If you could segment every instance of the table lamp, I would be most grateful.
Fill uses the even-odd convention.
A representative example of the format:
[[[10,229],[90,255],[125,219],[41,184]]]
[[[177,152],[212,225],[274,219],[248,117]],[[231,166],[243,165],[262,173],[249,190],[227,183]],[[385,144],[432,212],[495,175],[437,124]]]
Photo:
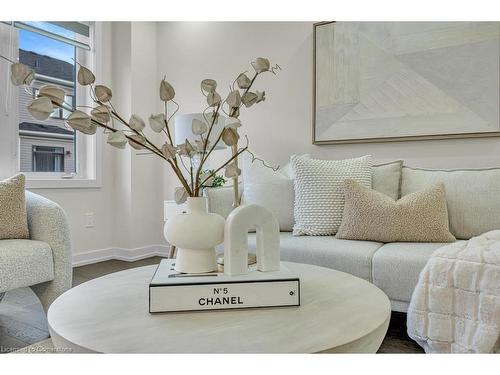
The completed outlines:
[[[177,146],[184,143],[186,139],[194,146],[196,140],[200,140],[200,135],[194,135],[192,131],[192,123],[194,119],[207,123],[208,128],[212,119],[212,113],[205,114],[206,120],[202,113],[191,113],[176,116],[175,121],[175,142]],[[225,117],[219,116],[217,121],[214,125],[210,134],[209,141],[209,147],[213,146],[222,131],[223,131],[225,122]],[[214,150],[220,150],[226,147],[222,141],[219,141]],[[207,133],[203,136],[206,137]]]
[[[212,114],[210,113],[204,115],[203,113],[191,113],[176,116],[175,121],[175,141],[176,145],[181,145],[187,140],[194,146],[196,145],[196,141],[201,141],[200,136],[192,133],[192,124],[195,119],[206,123],[209,129],[212,119]],[[212,147],[219,137],[220,133],[223,131],[225,122],[225,117],[218,115],[218,119],[214,125],[210,133],[209,142],[207,149],[208,150]],[[192,157],[192,165],[194,169],[198,168],[201,161],[201,152],[199,152]],[[215,150],[221,150],[227,147],[220,139],[214,149]],[[209,131],[202,136],[206,137]]]

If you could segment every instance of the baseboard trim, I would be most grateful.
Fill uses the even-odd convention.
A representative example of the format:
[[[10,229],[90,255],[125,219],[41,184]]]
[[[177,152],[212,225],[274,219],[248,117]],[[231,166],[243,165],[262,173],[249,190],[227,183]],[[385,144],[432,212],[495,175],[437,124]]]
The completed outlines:
[[[111,248],[100,249],[77,253],[72,256],[72,266],[76,267],[96,263],[109,260],[118,260],[131,262],[155,256],[168,256],[169,250],[169,246],[165,245],[149,245],[141,247],[128,249],[115,247]]]

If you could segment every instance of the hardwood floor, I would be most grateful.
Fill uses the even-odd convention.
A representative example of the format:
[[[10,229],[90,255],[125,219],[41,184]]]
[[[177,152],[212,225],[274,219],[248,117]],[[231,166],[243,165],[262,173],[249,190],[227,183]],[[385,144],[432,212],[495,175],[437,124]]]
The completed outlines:
[[[406,317],[406,313],[392,312],[388,331],[384,340],[378,352],[378,353],[393,354],[401,353],[410,354],[424,353],[424,351],[416,342],[409,338],[407,334]]]
[[[42,308],[36,297],[29,288],[22,288],[6,293],[0,305],[0,353],[7,353],[47,339],[49,336],[46,318]],[[393,312],[387,335],[378,353],[423,353],[422,349],[406,335],[406,314]],[[159,263],[161,257],[154,257],[132,262],[114,260],[73,268],[73,286],[110,273],[132,268]]]

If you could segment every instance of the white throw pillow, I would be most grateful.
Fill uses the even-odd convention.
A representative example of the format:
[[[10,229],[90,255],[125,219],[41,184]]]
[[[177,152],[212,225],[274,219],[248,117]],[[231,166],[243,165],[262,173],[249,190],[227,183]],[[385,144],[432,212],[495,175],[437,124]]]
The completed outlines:
[[[344,204],[343,182],[347,179],[353,180],[366,187],[371,188],[372,182],[372,156],[364,156],[359,158],[340,160],[324,160],[312,159],[307,155],[295,156],[291,158],[292,169],[295,178],[294,182],[295,198],[294,212],[295,224],[293,228],[293,235],[335,235],[341,223]]]
[[[275,216],[279,223],[280,231],[292,231],[294,223],[294,216],[293,212],[294,202],[294,188],[289,166],[275,171],[267,167],[259,160],[252,162],[250,157],[246,157],[241,160],[242,177],[244,184],[244,189],[241,199],[241,204],[257,204],[268,208]]]

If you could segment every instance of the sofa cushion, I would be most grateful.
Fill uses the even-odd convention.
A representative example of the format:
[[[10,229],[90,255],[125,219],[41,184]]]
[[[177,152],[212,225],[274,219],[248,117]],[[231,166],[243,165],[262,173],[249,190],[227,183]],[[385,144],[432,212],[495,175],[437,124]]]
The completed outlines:
[[[203,194],[208,200],[208,208],[209,212],[214,213],[221,215],[225,220],[233,209],[234,192],[232,186],[225,186],[223,187],[211,188],[207,188],[203,189]],[[239,182],[238,198],[241,200],[243,189],[243,184]]]
[[[372,159],[369,155],[353,159],[337,160],[326,160],[312,159],[307,155],[291,156],[292,169],[295,178],[294,183],[295,197],[293,234],[298,236],[305,235],[315,236],[334,235],[340,226],[344,204],[343,181],[348,178],[368,187],[372,186]]]
[[[52,252],[50,247],[47,243],[39,241],[20,239],[9,239],[7,240],[0,240],[0,293],[21,287],[25,287],[52,280],[54,279],[54,272]]]
[[[431,254],[437,249],[448,244],[444,243],[417,243],[404,242],[400,243],[390,243],[384,245],[376,251],[373,257],[373,283],[385,292],[391,300],[409,302],[421,271],[424,267]]]
[[[494,229],[500,229],[500,168],[474,169],[439,170],[403,167],[401,192],[402,196],[406,195],[441,182],[445,184],[451,234],[460,239],[468,239]]]
[[[449,231],[449,225],[444,184],[440,183],[435,186],[410,194],[396,201],[389,196],[363,186],[352,180],[346,180],[344,183],[345,203],[342,222],[336,237],[340,239],[363,240],[387,242],[454,242],[455,238]]]
[[[348,273],[371,282],[371,274],[372,256],[383,244],[377,242],[344,240],[336,239],[332,236],[310,237],[297,237],[288,232],[281,232],[280,237],[281,260],[316,265],[334,269]],[[249,234],[249,249],[254,252],[255,248],[256,234]]]
[[[241,158],[242,177],[245,187],[240,183],[241,204],[256,204],[264,206],[271,210],[278,220],[281,231],[292,231],[294,223],[294,178],[290,162],[277,170],[269,168],[268,163],[264,164],[260,159],[252,161],[251,157],[246,156]],[[402,159],[381,164],[374,165],[372,169],[372,188],[397,200],[400,194]],[[225,217],[232,211],[232,187],[214,189],[210,188],[203,191],[209,199],[209,210]]]
[[[0,239],[22,239],[29,238],[25,197],[25,176],[22,174],[18,174],[10,178],[2,181],[0,181]]]
[[[400,195],[401,175],[403,163],[402,159],[390,162],[373,166],[372,185],[373,189],[390,197],[395,200],[399,199]]]

